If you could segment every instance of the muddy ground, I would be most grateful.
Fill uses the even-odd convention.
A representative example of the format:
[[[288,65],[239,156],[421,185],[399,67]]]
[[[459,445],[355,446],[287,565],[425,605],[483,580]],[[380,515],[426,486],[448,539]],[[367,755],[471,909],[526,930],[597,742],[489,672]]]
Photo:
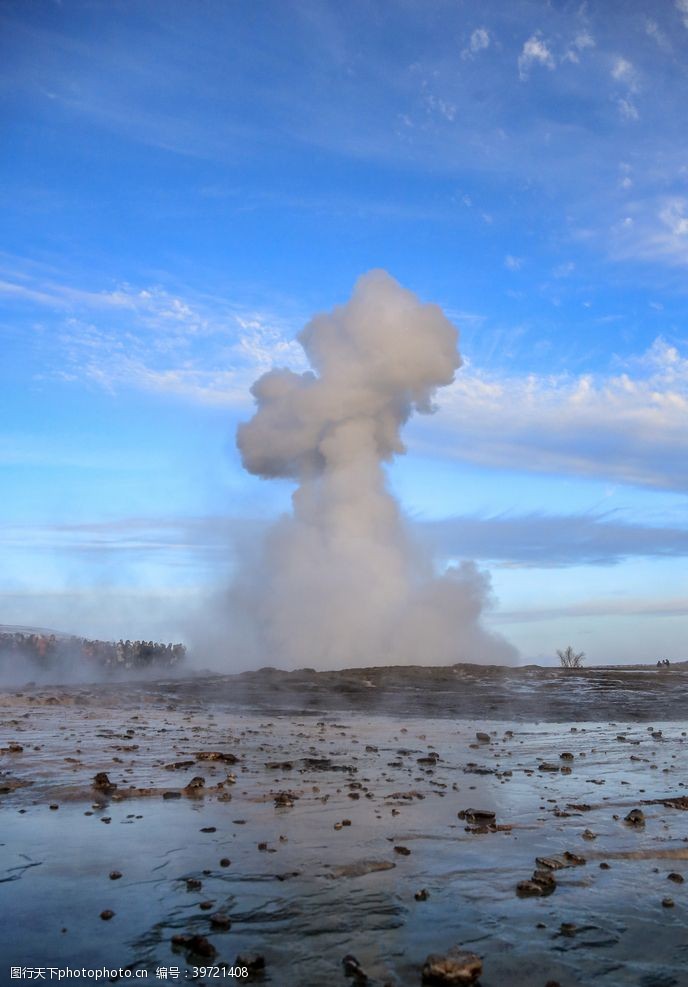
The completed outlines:
[[[688,844],[685,702],[685,671],[575,673],[493,670],[461,669],[365,670],[355,673],[269,673],[140,684],[23,688],[0,693],[0,980],[9,982],[9,967],[104,967],[148,972],[148,982],[159,983],[161,969],[198,983],[237,982],[237,977],[209,975],[204,966],[250,967],[248,980],[287,987],[361,983],[399,987],[421,984],[427,956],[459,946],[482,961],[482,987],[569,987],[594,984],[663,987],[688,984],[687,898]]]

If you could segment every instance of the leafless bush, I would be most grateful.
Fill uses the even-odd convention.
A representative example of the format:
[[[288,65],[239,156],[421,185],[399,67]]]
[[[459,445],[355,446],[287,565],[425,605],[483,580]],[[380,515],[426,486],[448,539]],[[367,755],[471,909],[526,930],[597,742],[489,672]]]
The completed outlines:
[[[561,666],[564,668],[578,668],[582,667],[585,652],[575,653],[572,647],[569,645],[564,651],[557,649],[557,654],[560,660]]]

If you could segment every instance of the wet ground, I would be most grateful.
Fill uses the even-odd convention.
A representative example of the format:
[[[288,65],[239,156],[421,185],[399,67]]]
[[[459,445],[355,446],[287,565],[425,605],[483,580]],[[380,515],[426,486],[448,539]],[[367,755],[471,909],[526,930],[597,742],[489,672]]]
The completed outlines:
[[[552,711],[573,700],[572,680],[542,689],[539,708],[527,675],[507,681],[513,697],[506,705],[504,677],[459,690],[430,669],[428,694],[412,696],[408,678],[388,701],[359,703],[345,693],[325,703],[326,689],[271,689],[270,677],[227,679],[112,686],[32,687],[0,694],[0,981],[9,983],[9,967],[103,967],[147,971],[151,983],[161,968],[193,981],[195,968],[264,959],[250,980],[283,987],[364,983],[358,968],[376,985],[419,985],[426,956],[459,945],[483,958],[482,987],[543,987],[547,984],[664,987],[688,984],[687,894],[688,858],[687,736],[674,706],[686,673],[646,674],[642,687],[630,679],[599,688],[579,675],[577,715],[555,723]],[[369,670],[351,678],[368,697],[381,688]],[[199,973],[197,983],[238,982]],[[341,962],[351,953],[359,967]]]

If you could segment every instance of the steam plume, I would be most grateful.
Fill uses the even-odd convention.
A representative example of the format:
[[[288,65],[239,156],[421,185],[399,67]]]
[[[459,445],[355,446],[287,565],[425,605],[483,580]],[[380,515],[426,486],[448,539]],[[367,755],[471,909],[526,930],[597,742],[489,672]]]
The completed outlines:
[[[233,594],[234,617],[244,620],[244,642],[266,665],[341,667],[396,663],[439,664],[460,661],[512,660],[517,652],[506,642],[482,629],[479,617],[489,595],[489,578],[469,562],[435,576],[430,558],[411,542],[397,503],[388,489],[383,464],[406,451],[399,432],[413,412],[432,413],[435,390],[451,383],[462,361],[457,349],[458,332],[436,305],[423,303],[383,271],[372,271],[359,279],[349,302],[311,320],[298,336],[314,371],[299,374],[279,368],[262,375],[251,388],[258,407],[251,421],[239,426],[237,440],[246,470],[264,478],[290,478],[299,484],[293,496],[293,514],[278,521],[268,534],[260,554],[236,584]]]

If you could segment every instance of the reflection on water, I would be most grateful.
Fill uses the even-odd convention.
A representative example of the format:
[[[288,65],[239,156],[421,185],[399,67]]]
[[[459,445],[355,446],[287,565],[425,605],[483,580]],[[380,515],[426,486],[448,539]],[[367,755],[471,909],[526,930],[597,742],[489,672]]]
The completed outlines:
[[[685,794],[686,738],[678,722],[556,724],[361,714],[301,715],[232,710],[209,694],[185,700],[183,690],[149,686],[132,693],[85,689],[27,692],[0,700],[0,850],[0,957],[4,966],[102,966],[147,969],[152,982],[159,967],[191,969],[185,948],[171,942],[176,934],[207,936],[217,954],[194,962],[233,962],[239,953],[265,956],[264,982],[284,986],[346,983],[341,959],[353,952],[373,984],[418,985],[424,957],[459,943],[484,957],[483,987],[598,984],[655,987],[687,984],[686,885],[667,876],[688,870],[688,813],[656,800]],[[515,886],[532,875],[536,857],[555,857],[567,850],[587,858],[585,865],[556,870],[556,891],[547,897],[519,898]],[[471,807],[492,810],[505,831],[473,826],[456,814]],[[95,773],[104,771],[117,788],[108,794],[91,786]],[[237,763],[195,758],[208,750],[237,755]],[[635,827],[623,819],[634,806],[643,809],[644,821]],[[209,794],[184,787],[200,775]],[[116,913],[108,922],[99,917],[106,908]]]

